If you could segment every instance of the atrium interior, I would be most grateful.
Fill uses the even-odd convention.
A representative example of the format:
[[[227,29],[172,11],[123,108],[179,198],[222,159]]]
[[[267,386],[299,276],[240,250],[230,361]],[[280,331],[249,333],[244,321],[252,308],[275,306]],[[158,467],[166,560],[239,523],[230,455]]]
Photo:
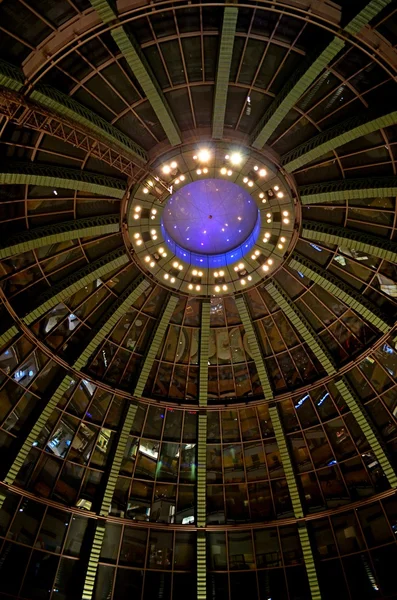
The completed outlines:
[[[0,0],[0,600],[343,600],[397,600],[397,84],[397,0],[272,0],[216,2],[201,0]]]

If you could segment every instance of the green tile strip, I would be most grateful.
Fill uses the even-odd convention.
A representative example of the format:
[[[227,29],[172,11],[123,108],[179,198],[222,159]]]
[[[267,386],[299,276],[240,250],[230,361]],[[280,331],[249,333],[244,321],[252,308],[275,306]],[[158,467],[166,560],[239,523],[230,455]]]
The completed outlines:
[[[18,68],[11,64],[10,64],[3,60],[0,60],[0,85],[11,90],[16,91],[20,91],[24,84],[24,75],[22,71]]]
[[[340,280],[334,275],[305,258],[294,252],[291,260],[289,264],[291,268],[302,273],[321,287],[329,292],[359,314],[383,333],[390,331],[391,327],[387,322],[385,315],[374,305],[363,297],[364,296]]]
[[[146,151],[130,138],[104,119],[72,98],[49,86],[40,85],[36,87],[29,97],[33,100],[48,109],[52,110],[63,118],[67,118],[83,126],[103,139],[111,143],[116,148],[126,153],[132,160],[137,161],[140,165],[146,163],[148,159]]]
[[[19,332],[19,330],[17,326],[13,325],[7,329],[4,333],[0,335],[0,349],[2,348],[16,336]]]
[[[141,274],[112,305],[105,315],[93,329],[93,336],[83,351],[74,363],[73,368],[77,370],[84,368],[93,354],[101,343],[109,334],[117,324],[120,319],[145,290],[150,287],[150,282]]]
[[[348,33],[352,35],[356,35],[358,33],[384,8],[393,0],[371,0],[356,16],[344,29]]]
[[[120,248],[85,266],[67,277],[59,283],[53,286],[39,297],[37,302],[38,306],[33,310],[21,318],[25,324],[29,325],[35,321],[55,306],[94,281],[127,264],[129,260],[124,248]]]
[[[307,573],[311,594],[311,600],[321,600],[321,594],[319,586],[315,563],[312,549],[306,524],[302,523],[298,523],[298,531],[303,555],[305,566]]]
[[[121,199],[126,192],[127,186],[126,182],[122,179],[85,172],[80,170],[50,165],[45,165],[32,163],[16,162],[2,163],[0,175],[0,184],[26,184],[43,186],[45,187],[69,189]]]
[[[12,235],[5,239],[4,246],[0,244],[0,259],[5,259],[17,254],[21,254],[25,252],[49,245],[67,241],[74,240],[80,237],[91,237],[105,235],[118,232],[120,228],[119,217],[111,215],[107,216],[93,217],[58,223],[43,227],[37,228]]]
[[[123,55],[143,90],[157,117],[171,145],[175,146],[181,144],[181,139],[179,129],[175,119],[154,74],[139,45],[135,39],[122,25],[111,30],[111,34],[119,49]],[[115,3],[110,0],[90,0],[92,5],[97,11],[100,17],[105,24],[117,20],[117,13]]]
[[[326,182],[301,186],[299,189],[300,198],[303,205],[322,204],[358,199],[383,198],[397,196],[397,177],[376,177],[372,178],[363,178]]]
[[[123,248],[116,250],[93,262],[88,264],[74,273],[73,273],[57,284],[52,286],[49,290],[38,297],[35,308],[20,319],[27,325],[30,325],[50,310],[55,306],[94,281],[100,278],[114,270],[121,267],[130,261]],[[0,348],[7,342],[11,340],[20,330],[14,325],[0,336]]]
[[[157,353],[161,343],[162,343],[166,330],[178,301],[178,297],[171,295],[169,298],[161,317],[158,322],[158,324],[149,348],[146,354],[136,386],[134,390],[134,396],[142,396],[143,392]]]
[[[115,3],[110,0],[90,0],[92,6],[94,7],[102,21],[106,24],[109,23],[117,18],[117,13]]]
[[[199,377],[199,406],[206,406],[208,397],[208,368],[209,348],[210,326],[210,302],[203,301],[201,307],[201,316],[200,339]]]
[[[386,114],[374,117],[370,112],[354,116],[339,124],[312,137],[309,141],[304,143],[281,157],[281,161],[285,170],[290,173],[341,146],[361,137],[369,134],[382,128],[391,126],[397,123],[397,111],[393,111]]]
[[[306,239],[313,240],[345,247],[371,255],[375,257],[387,260],[393,263],[397,263],[397,243],[391,240],[382,238],[363,232],[355,231],[351,229],[317,222],[308,221],[304,221],[302,225],[301,236]]]
[[[100,510],[100,514],[106,517],[109,513],[113,496],[120,470],[129,436],[137,410],[137,404],[131,403],[129,407],[124,421],[113,457]]]
[[[206,527],[206,457],[207,435],[207,414],[199,414],[198,419],[198,431],[197,454],[197,527]]]
[[[213,114],[212,137],[220,140],[223,136],[224,123],[231,65],[236,30],[236,26],[238,15],[238,8],[228,6],[224,8],[224,13],[219,55],[216,82]]]
[[[206,559],[206,531],[197,531],[197,600],[207,600],[206,581],[206,572],[207,568]]]
[[[245,300],[243,296],[235,298],[236,305],[246,333],[252,357],[254,360],[261,383],[265,398],[269,400],[273,397],[273,393],[265,364],[260,347],[253,324],[251,320]]]
[[[335,36],[333,40],[319,53],[314,57],[308,57],[283,88],[262,117],[252,136],[252,146],[259,149],[266,143],[289,112],[309,87],[336,56],[345,45],[344,41]],[[381,11],[392,0],[371,0],[348,24],[343,31],[355,35]]]
[[[92,600],[94,588],[97,570],[103,541],[105,532],[105,522],[97,522],[88,563],[84,584],[82,596],[82,600]]]
[[[335,381],[335,385],[357,422],[368,442],[378,462],[382,468],[386,476],[391,487],[396,489],[397,485],[397,476],[379,440],[364,408],[359,400],[357,400],[356,395],[349,383],[344,376],[341,380]]]
[[[299,519],[304,516],[298,488],[293,467],[281,421],[279,414],[277,405],[269,406],[269,412],[273,427],[278,447],[286,478],[295,517]]]
[[[122,26],[112,30],[111,34],[143,90],[159,121],[171,145],[174,146],[181,144],[181,138],[178,126],[170,108],[152,70],[138,44],[130,34],[127,34]]]
[[[267,142],[278,126],[300,98],[322,71],[333,59],[346,44],[336,36],[314,60],[309,62],[305,61],[303,68],[299,69],[296,74],[284,87],[280,93],[272,103],[263,116],[254,132],[253,136],[252,147],[260,149]]]
[[[112,329],[131,304],[150,284],[142,275],[117,299],[107,312],[104,318],[97,326],[93,337],[74,364],[74,368],[80,368],[85,365],[87,361],[103,339]],[[7,483],[12,484],[24,462],[35,440],[36,440],[51,414],[64,394],[68,389],[74,380],[74,376],[66,375],[52,396],[43,409],[35,424],[25,440],[4,480]],[[117,318],[113,318],[116,313]]]
[[[71,376],[66,376],[62,381],[50,399],[44,407],[40,415],[35,424],[26,438],[7,474],[4,478],[4,483],[13,484],[33,444],[37,439],[41,431],[57,405],[74,380]]]
[[[336,367],[328,351],[309,323],[297,308],[295,307],[293,302],[279,285],[274,281],[266,286],[267,291],[286,316],[292,325],[299,333],[324,368],[328,375],[336,374]]]

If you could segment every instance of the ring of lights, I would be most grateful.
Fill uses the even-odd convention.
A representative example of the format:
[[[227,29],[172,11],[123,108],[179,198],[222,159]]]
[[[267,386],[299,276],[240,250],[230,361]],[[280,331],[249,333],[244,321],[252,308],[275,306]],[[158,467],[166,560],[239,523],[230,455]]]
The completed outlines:
[[[156,162],[153,168],[151,177],[147,177],[135,188],[127,206],[127,219],[129,236],[137,261],[144,270],[166,287],[191,295],[204,296],[225,295],[258,285],[264,278],[272,275],[284,261],[294,242],[293,232],[297,225],[297,213],[292,192],[279,168],[268,159],[245,148],[237,148],[231,144],[211,142],[171,151]],[[189,252],[185,259],[180,252],[174,253],[164,237],[164,230],[161,226],[161,218],[166,203],[176,189],[203,178],[226,179],[247,190],[256,203],[259,213],[258,235],[255,244],[247,247],[246,253],[236,251],[236,259],[219,269],[198,266],[189,260]]]

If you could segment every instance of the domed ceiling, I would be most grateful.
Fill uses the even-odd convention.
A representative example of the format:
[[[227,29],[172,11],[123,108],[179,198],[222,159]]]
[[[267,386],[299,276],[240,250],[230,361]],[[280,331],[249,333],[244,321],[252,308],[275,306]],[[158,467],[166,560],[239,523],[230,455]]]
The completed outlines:
[[[268,582],[253,598],[326,598],[329,574],[312,573],[314,529],[304,523],[309,515],[369,499],[392,498],[396,486],[397,416],[397,210],[396,5],[386,0],[355,2],[264,0],[256,4],[161,2],[148,5],[127,0],[5,0],[0,3],[0,392],[1,494],[47,499],[93,517],[156,521],[141,497],[158,492],[137,487],[149,477],[145,461],[157,459],[153,479],[165,488],[172,459],[179,460],[177,509],[167,523],[192,526],[181,535],[192,535],[195,528],[292,519],[303,555],[305,584]],[[198,572],[198,584],[189,597],[206,598],[234,598],[240,582],[229,577],[227,595],[221,595],[222,584],[201,580],[202,566],[180,570]],[[346,599],[392,597],[387,577],[366,566],[380,584],[367,596],[346,579]],[[49,454],[63,471],[48,483],[37,479],[37,469]],[[28,599],[28,572],[21,587],[0,587],[1,592]],[[84,598],[90,600],[99,560],[91,583],[85,570],[80,579]],[[269,491],[269,505],[263,491],[239,489],[265,477]],[[129,591],[119,574],[114,578],[113,599]],[[168,568],[163,554],[160,568],[152,551],[144,569]],[[74,469],[68,493],[61,485],[68,463]],[[207,549],[212,532],[197,540],[197,557]],[[183,597],[182,575],[167,597]],[[248,442],[261,438],[261,451],[250,452]],[[122,499],[124,492],[135,497],[133,510]],[[229,545],[227,571],[244,568],[232,565]],[[97,524],[92,548],[103,534]],[[142,598],[155,594],[146,582]],[[327,489],[327,480],[337,482],[335,490]]]

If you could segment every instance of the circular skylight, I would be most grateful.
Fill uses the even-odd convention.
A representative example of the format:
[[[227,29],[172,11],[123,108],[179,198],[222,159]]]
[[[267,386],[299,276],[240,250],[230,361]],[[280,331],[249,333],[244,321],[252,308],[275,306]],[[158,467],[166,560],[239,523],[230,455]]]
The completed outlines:
[[[234,183],[229,181],[218,179],[203,179],[188,184],[173,194],[169,199],[165,207],[162,217],[162,225],[165,229],[166,237],[182,248],[193,253],[208,255],[224,254],[238,247],[246,241],[254,231],[258,218],[258,208],[250,193]]]

